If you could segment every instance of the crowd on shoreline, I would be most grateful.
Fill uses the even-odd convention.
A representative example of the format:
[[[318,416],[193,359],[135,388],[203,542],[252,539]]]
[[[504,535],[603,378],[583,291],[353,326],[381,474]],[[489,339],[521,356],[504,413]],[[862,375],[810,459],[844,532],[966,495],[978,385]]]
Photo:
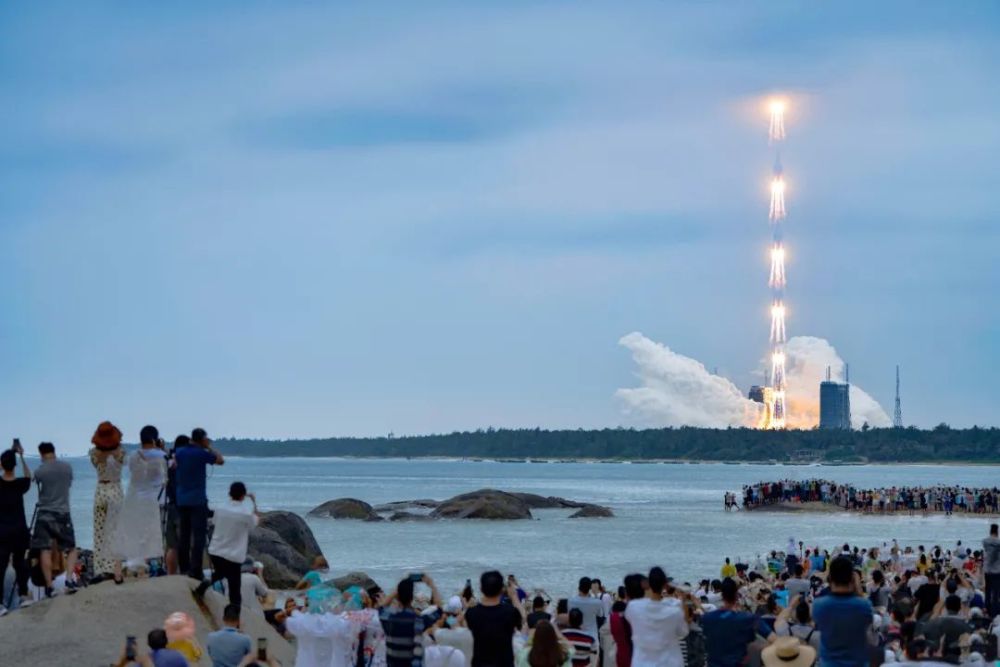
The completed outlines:
[[[955,485],[909,486],[887,486],[871,489],[860,489],[852,485],[821,479],[763,481],[742,487],[743,508],[750,509],[761,506],[784,503],[823,502],[847,510],[865,513],[907,513],[911,515],[932,513],[957,514],[1000,514],[1000,488],[973,488]],[[736,494],[726,493],[724,501],[727,511],[737,506]]]
[[[169,450],[152,425],[141,429],[139,450],[125,454],[118,428],[106,421],[95,431],[90,458],[98,477],[94,500],[94,552],[87,571],[78,562],[69,500],[73,474],[49,442],[38,445],[43,463],[31,472],[19,443],[0,455],[0,572],[12,564],[12,582],[2,601],[12,613],[45,597],[74,594],[81,585],[124,583],[127,576],[187,575],[195,596],[228,596],[220,630],[209,633],[204,647],[197,641],[197,621],[183,612],[171,613],[145,637],[147,649],[131,636],[120,650],[117,666],[182,667],[208,658],[217,667],[279,664],[272,651],[241,631],[251,613],[293,644],[298,667],[771,667],[877,667],[883,663],[946,664],[981,667],[996,659],[1000,620],[1000,536],[995,523],[980,544],[902,548],[895,543],[874,547],[842,545],[828,550],[794,541],[747,564],[725,558],[717,575],[697,582],[674,582],[661,567],[627,575],[613,586],[583,575],[574,594],[558,598],[541,589],[522,586],[515,576],[491,569],[452,594],[442,597],[431,575],[415,571],[386,592],[373,583],[338,590],[321,556],[292,592],[271,591],[262,565],[247,558],[249,536],[258,519],[256,500],[241,481],[231,483],[227,499],[208,505],[206,467],[225,463],[202,428],[180,437]],[[749,504],[812,501],[852,504],[872,493],[821,480],[748,485],[742,499]],[[904,506],[922,493],[929,509],[969,492],[973,509],[996,501],[993,490],[893,489],[885,497]],[[39,498],[30,526],[24,511],[24,496],[35,481]],[[123,493],[122,472],[129,470],[128,488]],[[726,505],[737,504],[737,494],[727,494]],[[206,547],[212,568],[202,569]]]

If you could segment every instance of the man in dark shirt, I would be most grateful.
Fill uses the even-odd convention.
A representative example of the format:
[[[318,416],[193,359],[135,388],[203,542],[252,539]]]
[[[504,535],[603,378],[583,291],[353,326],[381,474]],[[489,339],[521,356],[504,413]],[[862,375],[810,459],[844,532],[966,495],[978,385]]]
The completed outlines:
[[[398,583],[394,599],[400,608],[384,607],[379,617],[385,634],[387,667],[421,667],[423,663],[423,646],[424,632],[435,624],[440,618],[440,612],[423,615],[417,613],[412,607],[415,580],[417,577],[431,589],[431,603],[440,609],[441,600],[433,580],[427,575],[412,575]]]
[[[545,611],[546,604],[545,599],[541,596],[537,596],[533,599],[532,606],[532,612],[527,615],[527,624],[529,629],[533,629],[537,624],[541,620],[551,621],[551,614]]]
[[[961,614],[962,600],[956,595],[949,595],[945,600],[944,613],[932,619],[922,626],[923,633],[926,639],[933,644],[941,646],[942,655],[946,658],[954,659],[957,663],[961,653],[960,640],[962,635],[973,632],[973,628]]]
[[[709,667],[737,667],[744,664],[749,644],[754,641],[757,622],[755,615],[740,609],[738,602],[739,585],[732,578],[726,578],[722,583],[722,607],[703,615],[701,623],[708,655],[707,660]],[[769,629],[764,636],[771,634]]]
[[[521,628],[523,621],[523,610],[511,603],[501,603],[504,587],[503,575],[496,570],[483,573],[481,577],[481,599],[479,604],[467,610],[465,617],[466,623],[473,635],[474,645],[472,667],[512,667],[514,663],[512,640],[514,633]],[[516,590],[509,590],[508,595],[511,601],[517,601]]]
[[[0,467],[3,471],[0,480],[0,580],[7,569],[8,562],[12,561],[18,595],[22,602],[27,600],[29,568],[25,559],[25,554],[29,545],[30,535],[24,512],[24,495],[30,490],[31,472],[23,456],[23,450],[19,441],[15,440],[13,449],[5,451],[0,456]],[[14,473],[18,457],[20,458],[23,476],[18,479]],[[0,600],[0,607],[7,602]],[[0,581],[0,591],[4,587]]]
[[[175,451],[176,501],[179,518],[178,563],[181,571],[198,580],[203,580],[203,558],[207,530],[208,508],[206,489],[206,466],[211,465],[222,465],[224,461],[223,456],[211,449],[211,442],[204,429],[196,428],[192,433],[190,444]]]
[[[919,586],[914,596],[917,602],[917,611],[916,616],[918,620],[924,620],[928,618],[937,604],[940,598],[940,585],[933,570],[926,571],[927,582]]]

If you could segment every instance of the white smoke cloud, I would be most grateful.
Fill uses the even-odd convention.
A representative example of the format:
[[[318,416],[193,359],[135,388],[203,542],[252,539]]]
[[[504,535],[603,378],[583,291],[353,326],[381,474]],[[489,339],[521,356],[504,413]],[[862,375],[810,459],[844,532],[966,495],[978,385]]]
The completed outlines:
[[[831,344],[825,339],[809,336],[798,336],[790,339],[786,344],[786,357],[787,365],[786,376],[788,403],[788,421],[790,426],[796,428],[811,428],[819,423],[819,383],[825,379],[827,366],[831,368],[831,379],[838,381],[844,381],[845,364]],[[850,389],[851,421],[853,428],[859,428],[866,422],[873,427],[887,427],[892,425],[889,416],[873,398],[856,385],[852,384]]]
[[[760,418],[761,406],[745,397],[743,392],[727,379],[708,372],[704,365],[644,336],[637,331],[620,338],[619,343],[631,352],[640,386],[620,389],[616,393],[628,414],[650,426],[691,426],[717,428],[732,426],[756,426]],[[787,370],[788,424],[794,428],[813,428],[819,422],[819,383],[825,376],[827,366],[831,367],[832,378],[841,380],[845,364],[828,341],[817,337],[799,336],[790,339],[786,345]],[[860,428],[865,421],[874,428],[892,425],[888,415],[872,397],[853,384],[850,393],[853,428]]]
[[[753,425],[758,421],[761,405],[743,397],[742,392],[729,380],[710,373],[700,362],[677,353],[635,331],[621,338],[619,343],[630,351],[637,366],[636,375],[640,382],[640,387],[619,389],[615,394],[623,402],[626,412],[651,426],[676,426],[719,427]]]

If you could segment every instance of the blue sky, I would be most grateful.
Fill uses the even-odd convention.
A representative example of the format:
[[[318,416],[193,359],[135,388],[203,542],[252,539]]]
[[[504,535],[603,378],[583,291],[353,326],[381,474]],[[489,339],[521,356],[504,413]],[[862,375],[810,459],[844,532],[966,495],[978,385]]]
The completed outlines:
[[[747,387],[767,346],[767,174],[771,163],[760,99],[773,91],[793,96],[783,160],[788,181],[789,333],[827,337],[851,366],[851,376],[891,410],[894,365],[903,366],[904,413],[908,424],[996,424],[1000,393],[1000,231],[1000,7],[991,2],[935,3],[389,3],[348,5],[224,3],[5,3],[0,10],[0,375],[0,420],[9,434],[82,452],[97,421],[112,418],[134,439],[143,423],[157,423],[168,436],[200,424],[216,435],[277,437],[430,432],[491,426],[596,427],[629,424],[613,392],[634,382],[631,361],[617,339],[636,329]]]

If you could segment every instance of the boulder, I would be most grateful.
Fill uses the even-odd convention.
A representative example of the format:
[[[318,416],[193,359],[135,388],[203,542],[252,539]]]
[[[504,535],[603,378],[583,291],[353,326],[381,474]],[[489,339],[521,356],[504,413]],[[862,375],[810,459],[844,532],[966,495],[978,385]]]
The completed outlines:
[[[378,584],[364,572],[350,572],[348,574],[332,579],[330,583],[339,590],[343,591],[353,586],[357,586],[367,591]]]
[[[592,504],[585,504],[568,518],[611,518],[615,516],[610,508]]]
[[[427,521],[432,520],[435,518],[427,514],[417,514],[412,512],[402,511],[398,511],[391,514],[387,519],[392,522],[407,521]]]
[[[311,516],[338,519],[346,519],[368,521],[381,521],[382,519],[375,511],[371,505],[363,501],[351,498],[341,498],[328,501],[311,510],[307,515]]]
[[[259,525],[251,532],[248,547],[248,555],[255,560],[262,562],[264,566],[264,577],[269,587],[281,589],[293,588],[310,568],[315,557],[322,555],[320,548],[308,526],[302,518],[291,512],[276,511],[263,513]]]
[[[532,519],[529,505],[526,501],[511,493],[490,489],[480,490],[455,496],[443,502],[431,513],[431,517],[440,518],[509,520]]]
[[[511,492],[511,494],[523,500],[528,504],[530,509],[576,508],[581,508],[587,506],[587,503],[568,500],[562,497],[550,496],[542,496],[537,494],[522,492]]]
[[[440,504],[439,501],[428,499],[419,499],[407,501],[396,501],[375,506],[374,511],[378,513],[388,513],[413,509],[431,509],[435,508]]]

